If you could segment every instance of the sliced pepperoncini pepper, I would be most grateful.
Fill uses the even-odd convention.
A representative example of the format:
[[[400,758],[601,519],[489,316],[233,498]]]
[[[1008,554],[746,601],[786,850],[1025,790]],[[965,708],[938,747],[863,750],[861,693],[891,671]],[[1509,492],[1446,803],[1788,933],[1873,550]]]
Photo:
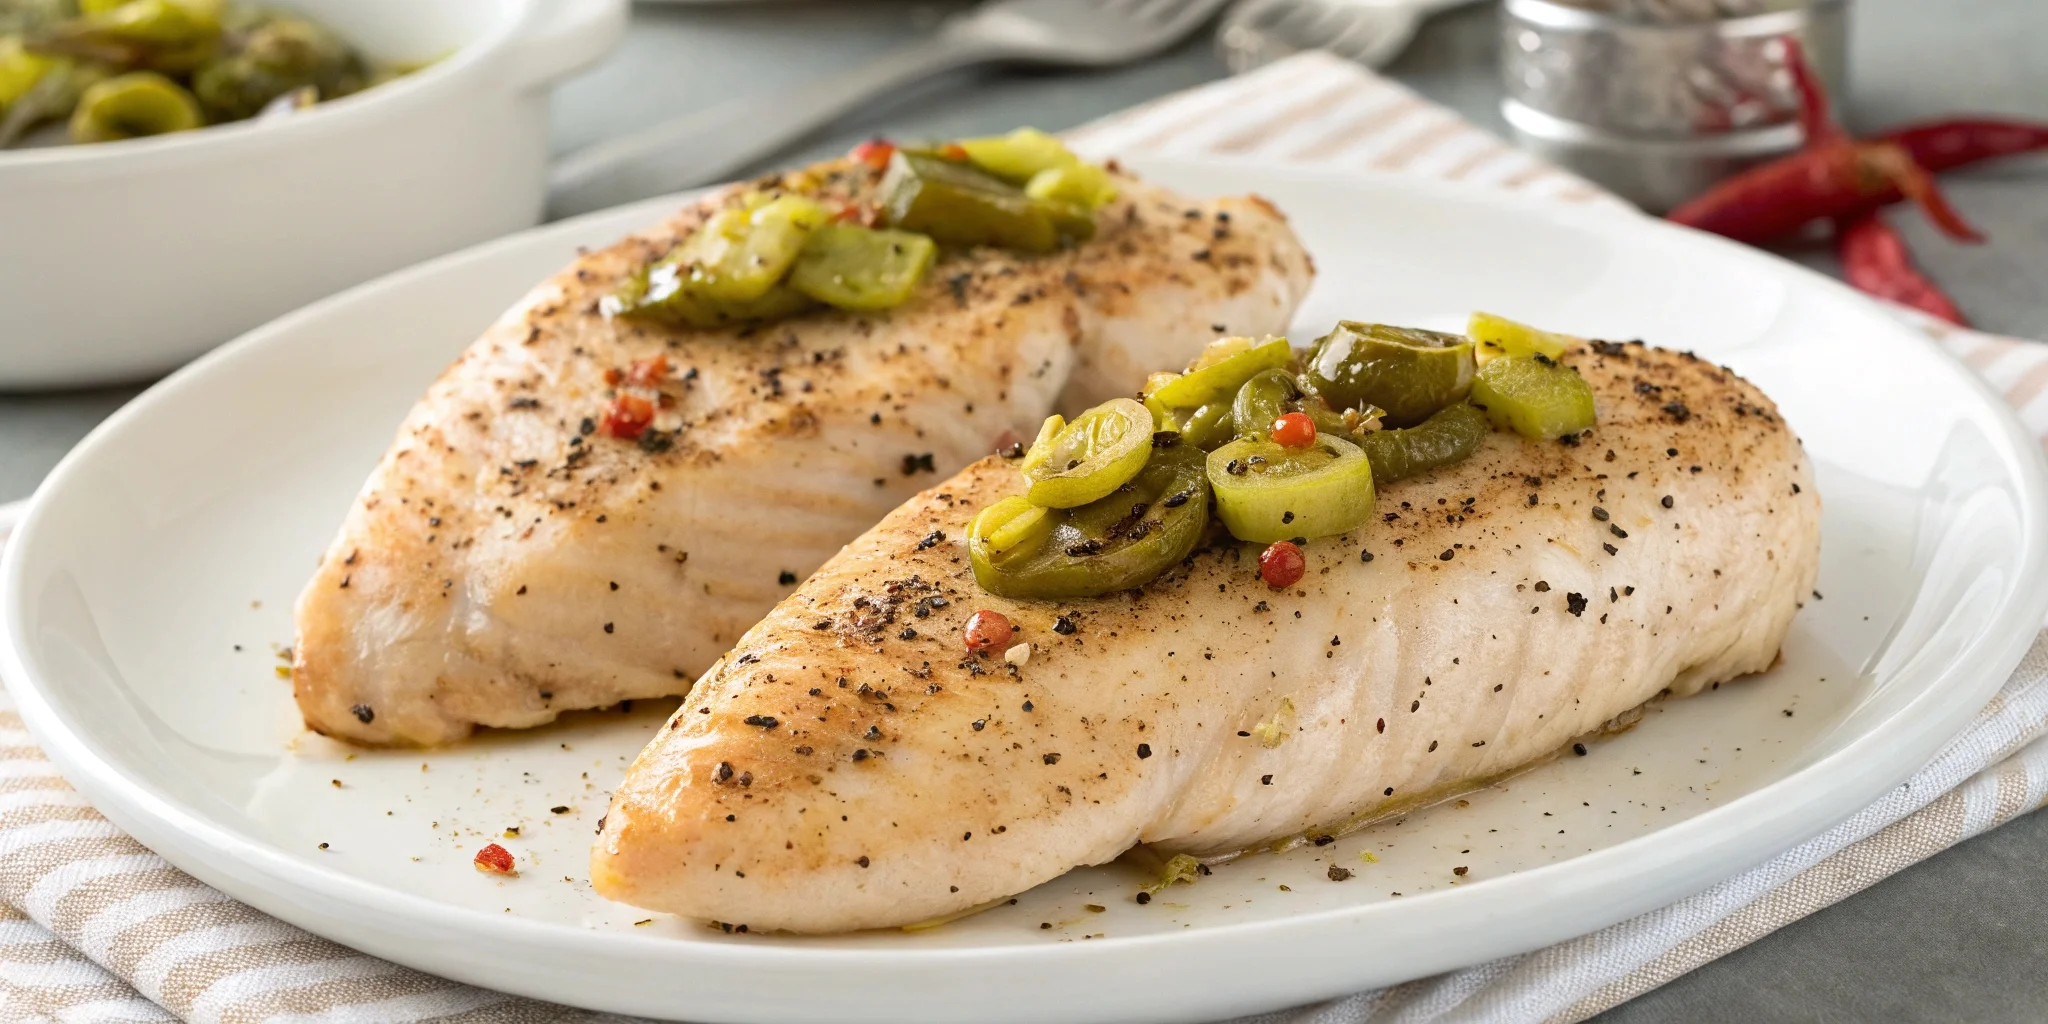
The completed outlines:
[[[1572,368],[1541,355],[1499,356],[1482,366],[1472,385],[1472,403],[1483,408],[1494,424],[1534,440],[1550,440],[1592,428],[1596,419],[1594,396],[1588,383]]]
[[[1069,203],[1032,198],[1010,184],[967,164],[900,150],[894,154],[878,190],[885,213],[891,226],[928,235],[940,243],[958,245],[991,245],[1033,253],[1051,252],[1065,240],[1085,240],[1095,233],[1092,213]]]
[[[1560,359],[1573,339],[1568,336],[1538,329],[1509,319],[1485,312],[1474,312],[1470,317],[1467,334],[1474,344],[1476,361],[1481,366],[1499,356],[1527,356],[1540,354],[1554,360]]]
[[[812,231],[790,273],[789,286],[809,297],[839,309],[861,312],[879,311],[899,305],[910,297],[935,258],[936,246],[929,237],[911,232],[872,229],[850,224],[827,224]]]
[[[1461,402],[1442,409],[1417,426],[1369,433],[1360,438],[1358,444],[1372,465],[1375,479],[1383,484],[1461,461],[1475,452],[1489,431],[1486,414],[1468,403]]]
[[[1462,337],[1411,328],[1343,321],[1313,347],[1305,375],[1312,387],[1335,407],[1342,409],[1376,406],[1383,410],[1388,426],[1403,427],[1415,424],[1468,395],[1475,367],[1472,342]]]
[[[1320,435],[1306,448],[1290,448],[1265,440],[1244,437],[1209,454],[1206,469],[1220,519],[1237,539],[1257,543],[1335,535],[1359,528],[1374,512],[1374,471],[1358,445],[1334,436]]]
[[[1230,402],[1243,384],[1261,371],[1289,366],[1292,361],[1292,351],[1286,338],[1272,337],[1258,340],[1242,337],[1231,337],[1210,342],[1185,373],[1153,390],[1149,397],[1167,408],[1193,408],[1219,401]]]
[[[1012,497],[989,507],[970,526],[968,540],[970,563],[978,584],[989,593],[1020,599],[1066,599],[1092,597],[1141,586],[1182,561],[1198,545],[1208,520],[1208,490],[1201,451],[1179,444],[1153,450],[1142,471],[1111,493],[1084,506],[1060,510],[1040,510],[1051,526],[1040,533],[1034,524],[1025,538],[998,552],[993,543],[1033,505]]]
[[[1049,508],[1072,508],[1101,499],[1136,476],[1145,465],[1152,450],[1153,417],[1145,407],[1133,399],[1122,398],[1103,403],[1065,424],[1057,416],[1049,417],[1021,466],[1028,487],[1027,496],[1032,503]]]

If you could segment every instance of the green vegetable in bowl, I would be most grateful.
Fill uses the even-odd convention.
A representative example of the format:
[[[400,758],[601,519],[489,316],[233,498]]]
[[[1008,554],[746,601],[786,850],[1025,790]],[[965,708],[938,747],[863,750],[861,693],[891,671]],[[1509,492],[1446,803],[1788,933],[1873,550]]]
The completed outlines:
[[[205,124],[197,100],[174,81],[156,72],[141,71],[120,75],[98,83],[86,89],[71,117],[70,134],[73,141],[84,143],[112,141],[193,130]]]
[[[80,115],[76,109],[89,88],[102,81],[135,72],[155,72],[196,103],[203,116],[195,127],[293,111],[356,92],[416,69],[417,65],[375,64],[328,27],[304,17],[221,0],[0,0],[0,147],[11,145],[41,123],[72,118],[74,141],[111,141],[171,130],[161,126],[183,121],[182,104],[159,81],[127,94],[119,110]]]
[[[331,100],[365,89],[372,73],[365,60],[335,32],[309,19],[267,12],[252,17],[232,20],[219,54],[193,72],[193,91],[215,120],[237,120],[253,117],[276,99],[310,87],[320,100]]]
[[[222,33],[220,4],[198,0],[127,0],[116,4],[84,4],[81,15],[49,26],[29,38],[31,47],[41,52],[71,56],[128,69],[145,69],[176,74],[188,73],[212,58],[219,48]]]

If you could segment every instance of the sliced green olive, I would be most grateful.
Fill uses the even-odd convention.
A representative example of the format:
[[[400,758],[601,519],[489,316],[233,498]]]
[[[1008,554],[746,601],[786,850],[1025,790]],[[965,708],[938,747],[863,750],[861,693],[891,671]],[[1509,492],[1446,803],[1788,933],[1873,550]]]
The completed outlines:
[[[72,116],[69,133],[74,142],[89,143],[121,140],[197,129],[205,123],[196,99],[175,81],[154,72],[130,72],[98,83],[85,90]]]
[[[812,231],[790,274],[789,285],[811,298],[840,309],[863,312],[886,310],[909,300],[934,259],[937,246],[928,236],[902,231],[872,229],[850,224],[827,224]]]
[[[1136,476],[1145,465],[1153,449],[1153,418],[1151,412],[1133,398],[1112,399],[1049,432],[1043,430],[1025,459],[1022,469],[1028,484],[1027,497],[1035,504],[1050,508],[1073,508],[1101,499]]]
[[[1338,409],[1374,406],[1384,410],[1387,424],[1396,427],[1412,426],[1467,395],[1474,371],[1473,344],[1463,337],[1410,328],[1344,321],[1314,345],[1305,375],[1314,389]]]
[[[1383,484],[1462,461],[1473,454],[1490,431],[1485,413],[1468,403],[1461,402],[1444,408],[1417,426],[1401,429],[1382,430],[1363,435],[1357,443],[1372,465],[1375,479]]]
[[[1257,340],[1241,337],[1232,337],[1210,342],[1185,374],[1153,391],[1151,397],[1167,408],[1195,408],[1218,400],[1231,401],[1243,384],[1261,371],[1289,366],[1293,353],[1286,338],[1273,337]]]
[[[885,214],[892,227],[926,234],[941,243],[961,246],[989,245],[1032,253],[1051,252],[1065,240],[1085,240],[1094,234],[1093,216],[1070,204],[1031,198],[1013,185],[971,166],[930,155],[898,150],[878,188]]]
[[[1306,448],[1290,448],[1262,439],[1242,438],[1209,454],[1206,468],[1220,519],[1235,537],[1254,543],[1335,535],[1358,528],[1370,518],[1374,509],[1374,472],[1360,447],[1338,437],[1321,435]]]
[[[1113,200],[1117,194],[1108,172],[1100,166],[1077,162],[1061,166],[1048,168],[1033,175],[1024,187],[1027,194],[1035,198],[1067,202],[1089,209],[1097,208]]]
[[[1472,400],[1497,425],[1530,439],[1549,440],[1593,428],[1596,418],[1594,397],[1590,386],[1576,370],[1542,355],[1496,357],[1480,368],[1472,388]]]
[[[972,163],[989,174],[1011,183],[1021,185],[1043,171],[1079,163],[1078,159],[1058,138],[1034,128],[1018,128],[1006,135],[964,139],[957,142]]]
[[[1208,519],[1208,494],[1203,453],[1189,446],[1177,444],[1154,451],[1141,472],[1107,496],[1077,508],[1044,512],[1052,524],[1034,543],[1027,539],[999,553],[988,543],[1011,519],[974,520],[988,530],[970,527],[968,542],[970,562],[978,584],[989,593],[1020,599],[1068,599],[1092,597],[1142,586],[1184,560],[1201,540]],[[1006,504],[1001,502],[982,513],[987,516]],[[1020,516],[1024,513],[1006,511],[1004,516]]]
[[[1540,354],[1554,360],[1561,359],[1572,339],[1568,336],[1542,330],[1486,312],[1474,312],[1470,317],[1467,334],[1476,346],[1475,354],[1477,362],[1482,366],[1495,357],[1504,355],[1525,356]]]

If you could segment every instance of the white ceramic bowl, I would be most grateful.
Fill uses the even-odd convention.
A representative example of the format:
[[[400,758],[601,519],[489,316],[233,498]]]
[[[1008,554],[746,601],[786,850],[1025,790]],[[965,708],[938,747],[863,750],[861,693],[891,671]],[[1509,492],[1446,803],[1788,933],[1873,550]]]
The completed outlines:
[[[47,387],[139,378],[164,371],[268,319],[374,275],[536,223],[542,210],[547,154],[547,87],[607,51],[624,28],[628,0],[277,0],[322,20],[379,59],[441,59],[422,72],[277,122],[234,124],[135,141],[0,152],[0,388]]]

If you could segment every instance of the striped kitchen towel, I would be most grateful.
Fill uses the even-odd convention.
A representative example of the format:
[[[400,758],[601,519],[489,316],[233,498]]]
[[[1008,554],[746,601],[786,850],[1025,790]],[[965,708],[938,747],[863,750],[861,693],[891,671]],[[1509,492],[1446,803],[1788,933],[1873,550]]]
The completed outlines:
[[[0,1021],[399,1022],[417,1021],[594,1022],[616,1019],[475,989],[375,960],[269,918],[190,878],[115,829],[64,783],[0,696]],[[1252,1019],[1258,1024],[1380,1024],[1384,1022],[1574,1022],[1626,1000],[1939,851],[2042,805],[2048,788],[2048,640],[2041,640],[1998,696],[1933,763],[1860,814],[1770,862],[1677,904],[1555,947],[1416,982]],[[1073,138],[1092,153],[1214,154],[1328,167],[1381,169],[1465,181],[1568,202],[1617,202],[1582,180],[1546,166],[1395,84],[1339,59],[1311,54],[1161,100],[1082,128]],[[2036,433],[2048,436],[2048,346],[1923,324],[2010,399]]]

